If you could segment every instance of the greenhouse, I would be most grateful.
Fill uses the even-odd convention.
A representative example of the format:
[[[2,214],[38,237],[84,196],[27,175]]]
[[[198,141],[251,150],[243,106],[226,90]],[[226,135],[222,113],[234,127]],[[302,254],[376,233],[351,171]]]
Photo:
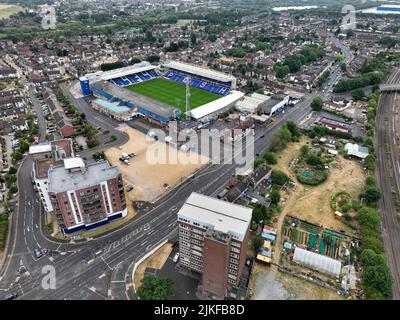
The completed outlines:
[[[331,276],[337,277],[340,275],[341,267],[341,262],[332,258],[325,256],[303,249],[296,247],[293,258],[293,261],[298,264]]]

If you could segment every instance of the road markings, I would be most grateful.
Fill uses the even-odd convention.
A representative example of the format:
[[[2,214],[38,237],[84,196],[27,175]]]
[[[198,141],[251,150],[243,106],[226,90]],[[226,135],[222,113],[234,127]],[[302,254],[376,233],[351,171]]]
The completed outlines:
[[[103,257],[100,257],[101,259],[107,266],[110,270],[113,270],[113,268],[107,263]]]

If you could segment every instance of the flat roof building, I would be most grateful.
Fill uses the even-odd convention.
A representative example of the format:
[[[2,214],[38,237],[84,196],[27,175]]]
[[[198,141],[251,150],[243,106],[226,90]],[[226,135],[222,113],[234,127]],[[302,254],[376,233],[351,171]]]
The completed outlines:
[[[251,209],[193,192],[178,212],[178,218],[180,254],[180,262],[181,266],[202,274],[202,292],[204,297],[224,299],[230,288],[239,285],[245,262],[249,238],[249,227],[252,215]]]
[[[120,171],[117,167],[113,167],[106,161],[99,162],[85,165],[81,158],[64,159],[63,165],[49,168],[48,175],[48,192],[58,224],[64,233],[69,233],[84,229],[91,229],[106,223],[110,220],[117,218],[127,216],[127,210],[123,181]]]

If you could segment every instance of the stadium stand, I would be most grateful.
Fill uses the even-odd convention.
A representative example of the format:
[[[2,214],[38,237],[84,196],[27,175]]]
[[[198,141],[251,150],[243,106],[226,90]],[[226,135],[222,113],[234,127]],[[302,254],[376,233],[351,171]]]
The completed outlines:
[[[191,76],[190,86],[205,90],[213,93],[225,96],[230,92],[229,84],[216,84],[211,82],[213,80],[202,77],[193,74],[189,74],[179,71],[171,70],[165,73],[164,77],[170,80],[180,83],[184,83],[184,79],[188,76]],[[194,80],[193,77],[197,77]]]
[[[159,76],[158,75],[155,71],[151,71],[149,72],[143,71],[145,72],[140,72],[133,74],[125,76],[112,79],[108,80],[115,85],[121,86],[122,87],[136,84],[145,81],[153,79]]]

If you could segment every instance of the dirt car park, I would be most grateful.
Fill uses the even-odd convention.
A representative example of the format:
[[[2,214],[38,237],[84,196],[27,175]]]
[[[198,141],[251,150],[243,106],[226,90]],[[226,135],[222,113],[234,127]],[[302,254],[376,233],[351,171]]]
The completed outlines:
[[[129,141],[125,144],[121,146],[108,149],[105,153],[108,160],[114,165],[118,166],[122,173],[125,182],[133,187],[132,193],[136,201],[153,201],[159,197],[165,190],[173,187],[198,170],[209,161],[208,159],[194,152],[182,152],[159,141],[155,141],[141,132],[128,126],[123,126],[118,129],[125,132],[129,135]],[[129,154],[134,153],[137,155],[131,157],[128,162],[122,162],[120,159],[123,154]],[[156,163],[155,157],[159,160],[166,160],[162,163]]]

